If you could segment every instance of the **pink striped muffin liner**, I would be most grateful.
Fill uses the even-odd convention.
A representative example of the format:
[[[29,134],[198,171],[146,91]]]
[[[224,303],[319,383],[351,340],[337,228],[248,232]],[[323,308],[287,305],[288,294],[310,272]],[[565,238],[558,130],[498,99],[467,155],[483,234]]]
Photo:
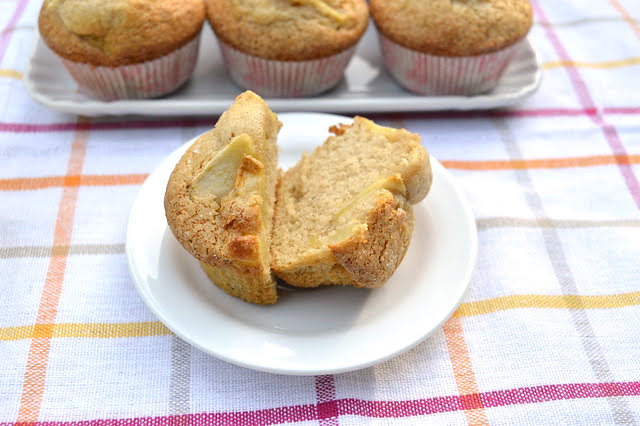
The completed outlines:
[[[355,46],[335,55],[320,59],[303,61],[288,61],[268,60],[244,53],[230,46],[219,39],[219,43],[228,72],[235,83],[242,88],[251,90],[264,97],[300,97],[317,95],[330,89],[339,83],[355,51]]]
[[[174,91],[189,79],[193,72],[197,61],[200,36],[198,36],[182,47],[162,57],[141,63],[114,67],[96,66],[62,59],[64,65],[77,83],[80,89],[91,96],[106,101],[110,101],[122,99],[134,99],[158,97]]]
[[[386,66],[395,79],[405,88],[416,93],[426,95],[474,95],[486,92],[495,88],[507,67],[522,45],[523,40],[496,52],[476,56],[460,57],[449,57],[426,54],[407,48],[396,43],[379,33],[379,37]]]

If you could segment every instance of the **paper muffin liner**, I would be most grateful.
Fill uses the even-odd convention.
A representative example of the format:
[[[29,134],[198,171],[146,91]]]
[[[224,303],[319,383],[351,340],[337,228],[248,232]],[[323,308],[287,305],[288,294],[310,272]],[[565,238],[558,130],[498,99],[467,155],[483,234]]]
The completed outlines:
[[[169,93],[175,90],[188,80],[194,71],[198,55],[200,35],[182,47],[162,57],[141,63],[114,67],[96,66],[62,59],[64,65],[77,83],[80,89],[95,98],[106,101],[110,101],[122,99],[134,99],[158,97]]]
[[[341,79],[355,51],[355,46],[335,55],[315,60],[295,61],[287,61],[269,60],[244,53],[230,46],[223,41],[219,39],[219,43],[228,72],[235,83],[242,88],[251,90],[265,97],[300,97],[317,95],[334,87]]]
[[[474,95],[489,91],[495,87],[509,64],[524,42],[522,40],[501,50],[492,53],[475,56],[457,57],[449,57],[426,54],[407,48],[396,43],[379,33],[379,37],[386,66],[395,79],[405,88],[416,93],[426,95]]]

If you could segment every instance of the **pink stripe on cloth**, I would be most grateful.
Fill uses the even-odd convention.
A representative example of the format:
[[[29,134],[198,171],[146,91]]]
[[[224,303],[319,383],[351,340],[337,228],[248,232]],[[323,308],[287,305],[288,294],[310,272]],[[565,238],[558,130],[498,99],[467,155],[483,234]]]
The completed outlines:
[[[114,130],[147,129],[156,129],[176,127],[193,127],[208,126],[213,127],[216,121],[215,117],[206,119],[185,119],[181,120],[145,121],[103,122],[77,123],[73,122],[41,124],[13,123],[4,123],[0,122],[0,132],[15,133],[63,132],[81,130]]]
[[[482,399],[486,407],[495,407],[563,400],[590,398],[600,398],[624,396],[635,396],[640,395],[640,382],[618,382],[614,383],[591,383],[573,384],[545,385],[533,387],[526,387],[515,389],[499,391],[486,392],[482,394]]]
[[[593,122],[601,128],[606,139],[615,156],[629,156],[624,146],[615,127],[605,122],[600,113],[590,116]],[[537,1],[533,1],[532,5],[536,14],[539,18],[539,22],[545,29],[547,36],[562,61],[571,61],[570,57]],[[591,109],[595,108],[595,104],[584,81],[575,67],[567,67],[566,69],[577,96],[582,106],[587,109]],[[618,166],[625,182],[636,205],[640,209],[640,183],[633,172],[632,166],[623,162],[618,162]]]
[[[550,117],[573,116],[595,116],[599,114],[634,115],[640,114],[640,107],[607,107],[599,111],[595,108],[551,108],[512,110],[462,111],[440,111],[417,113],[401,113],[371,114],[371,116],[400,117],[423,119],[447,119],[497,117]],[[74,131],[79,129],[96,130],[153,129],[180,127],[188,127],[213,126],[217,118],[206,118],[156,121],[150,120],[137,120],[118,122],[101,122],[77,123],[73,122],[40,124],[0,122],[0,132],[13,133],[33,133]]]
[[[596,109],[573,108],[542,108],[540,109],[508,110],[482,110],[460,111],[441,111],[423,112],[391,113],[380,113],[372,114],[373,117],[378,117],[404,119],[408,118],[415,119],[457,119],[480,118],[527,118],[550,117],[579,116],[591,116],[597,113]],[[618,114],[640,114],[640,108],[634,109],[622,107],[616,110]]]
[[[603,109],[603,113],[606,114],[640,114],[640,107],[608,107]]]
[[[202,413],[185,415],[121,419],[104,419],[74,422],[39,422],[31,424],[41,426],[122,426],[134,424],[153,426],[168,425],[183,423],[206,424],[230,424],[269,425],[283,423],[322,420],[317,405],[307,404],[252,411]],[[538,403],[563,400],[628,396],[640,396],[640,381],[629,382],[555,384],[485,392],[464,396],[481,400],[485,408]],[[403,401],[369,401],[357,399],[346,399],[334,400],[338,415],[344,416],[348,415],[372,418],[403,418],[464,410],[464,400],[460,395]],[[2,426],[14,423],[1,423]]]
[[[31,426],[127,426],[133,425],[150,426],[170,426],[187,424],[206,425],[226,425],[230,424],[263,426],[276,424],[318,420],[316,406],[315,404],[300,405],[252,411],[206,413],[152,417],[120,419],[103,419],[84,421],[56,422],[45,422],[30,423]],[[0,423],[0,426],[13,425],[18,423]]]
[[[17,23],[24,11],[29,0],[20,0],[17,5],[12,16],[4,29],[0,35],[0,64],[4,57],[13,33],[11,30]]]
[[[547,385],[486,392],[475,394],[466,395],[465,398],[480,398],[485,408],[538,403],[551,401],[622,396],[640,396],[640,382],[618,382],[616,383],[592,383]],[[374,418],[381,417],[397,418],[457,411],[463,410],[464,400],[461,396],[450,396],[408,401],[367,401],[351,399],[339,400],[339,409],[340,415],[355,415]]]
[[[322,376],[317,376],[315,382],[317,401],[317,407],[320,426],[338,426],[339,423],[338,418],[339,415],[338,406],[336,399],[335,381],[333,375],[326,375]]]

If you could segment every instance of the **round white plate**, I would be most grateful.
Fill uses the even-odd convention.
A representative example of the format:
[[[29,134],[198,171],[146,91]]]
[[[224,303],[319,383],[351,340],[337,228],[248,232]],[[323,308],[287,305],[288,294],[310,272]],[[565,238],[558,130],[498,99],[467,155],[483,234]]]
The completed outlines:
[[[434,178],[430,193],[426,199],[415,207],[416,224],[411,244],[400,267],[382,288],[371,290],[336,286],[314,289],[281,289],[278,303],[271,306],[258,306],[233,298],[211,283],[194,258],[181,247],[168,228],[164,215],[163,200],[167,180],[175,164],[193,141],[189,141],[163,161],[144,183],[133,206],[128,223],[126,249],[130,270],[137,289],[147,305],[170,330],[194,346],[220,359],[245,367],[268,372],[301,375],[328,374],[360,369],[393,357],[418,344],[445,322],[457,307],[469,283],[477,254],[477,233],[473,216],[467,202],[450,175],[435,159],[431,159]],[[350,118],[330,114],[291,113],[278,115],[283,124],[278,141],[280,148],[280,166],[285,168],[295,164],[303,151],[309,152],[326,139],[330,125],[351,122]]]

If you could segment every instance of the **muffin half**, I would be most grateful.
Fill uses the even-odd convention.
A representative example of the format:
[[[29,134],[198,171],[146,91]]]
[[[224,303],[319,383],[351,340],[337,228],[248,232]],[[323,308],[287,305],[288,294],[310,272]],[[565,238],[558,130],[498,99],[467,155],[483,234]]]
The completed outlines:
[[[178,162],[168,182],[164,203],[168,224],[176,238],[187,251],[198,259],[211,280],[229,294],[253,303],[270,304],[277,301],[276,283],[270,271],[270,247],[277,175],[277,149],[276,140],[281,124],[263,100],[253,92],[245,92],[236,98],[235,102],[219,119],[214,129],[199,137]]]
[[[331,128],[335,134],[285,173],[278,184],[272,244],[272,268],[276,275],[291,285],[303,287],[314,287],[322,285],[352,285],[358,287],[374,288],[383,285],[398,267],[409,245],[414,225],[412,205],[422,200],[428,193],[432,178],[428,154],[420,142],[420,137],[407,131],[383,127],[357,116],[352,125]]]

